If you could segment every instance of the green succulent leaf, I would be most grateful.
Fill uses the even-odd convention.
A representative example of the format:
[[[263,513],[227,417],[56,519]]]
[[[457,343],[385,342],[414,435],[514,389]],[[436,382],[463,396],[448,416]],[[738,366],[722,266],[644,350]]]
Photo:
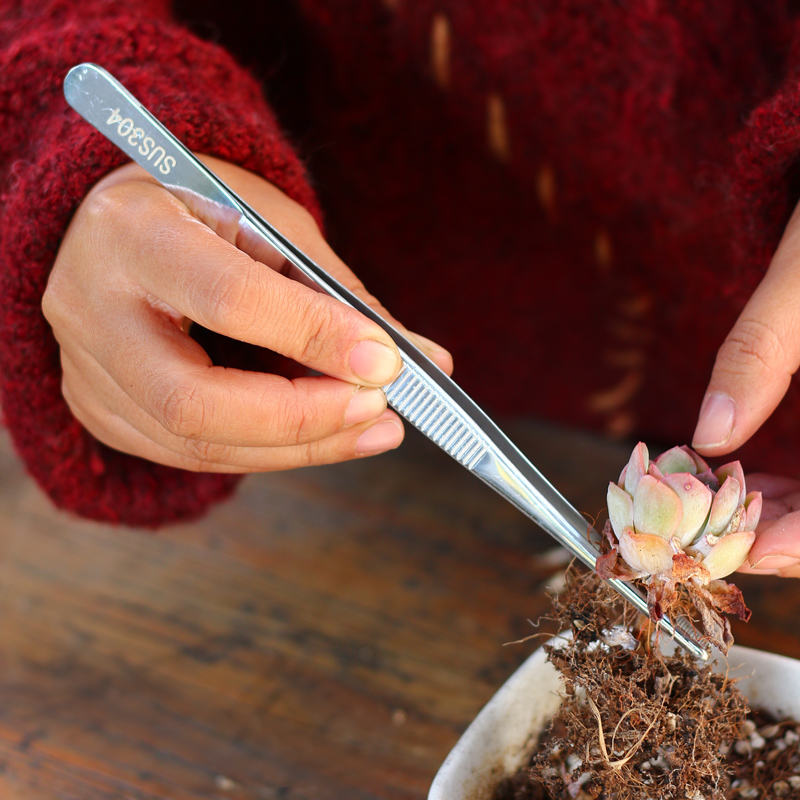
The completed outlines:
[[[683,516],[681,500],[675,492],[665,483],[650,475],[645,475],[639,480],[633,500],[634,527],[637,533],[655,535],[668,540],[674,536]]]
[[[734,572],[743,564],[755,539],[755,532],[742,530],[722,537],[712,548],[702,561],[702,565],[708,570],[710,580],[720,579]]]
[[[607,508],[613,531],[618,539],[624,529],[633,527],[634,523],[633,514],[633,499],[626,491],[614,483],[610,481],[607,494]]]
[[[689,473],[693,475],[697,475],[697,465],[691,454],[681,447],[673,447],[673,448],[661,454],[654,462],[663,475],[668,475],[674,473]]]

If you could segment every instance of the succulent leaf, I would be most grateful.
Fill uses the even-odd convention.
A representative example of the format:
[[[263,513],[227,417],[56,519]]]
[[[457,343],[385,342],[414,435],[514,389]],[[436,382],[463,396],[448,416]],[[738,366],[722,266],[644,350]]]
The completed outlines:
[[[607,496],[607,508],[613,531],[618,539],[625,528],[632,528],[634,524],[633,513],[633,500],[629,494],[623,489],[614,483],[610,481]]]
[[[739,505],[740,489],[739,481],[733,477],[727,477],[717,493],[712,503],[708,522],[705,530],[707,534],[719,535],[725,530]]]
[[[624,473],[624,489],[633,497],[639,482],[644,475],[646,475],[649,467],[649,454],[646,445],[641,441],[634,449]]]
[[[704,527],[712,504],[713,492],[691,474],[686,472],[668,474],[662,479],[677,495],[682,505],[682,518],[674,534],[680,541],[681,547],[686,547],[700,534]]]
[[[745,560],[757,535],[751,530],[742,530],[737,532],[728,534],[719,539],[702,561],[703,566],[707,569],[711,580],[716,580],[731,574],[741,566]]]
[[[685,451],[695,463],[695,469],[693,473],[697,475],[709,471],[709,464],[693,450],[684,444],[680,449]]]
[[[715,475],[722,485],[727,478],[733,478],[738,481],[740,489],[740,495],[738,500],[738,504],[743,504],[746,496],[746,488],[745,479],[742,467],[740,461],[736,461],[726,464],[714,471]]]
[[[661,471],[655,463],[650,463],[647,474],[659,480],[660,480],[664,477]]]
[[[756,528],[760,519],[763,504],[762,493],[759,491],[753,491],[748,494],[745,499],[744,504],[746,511],[746,518],[745,529],[753,532]]]
[[[618,536],[620,553],[629,566],[642,575],[655,575],[669,572],[672,567],[672,558],[674,551],[669,541],[657,535],[636,533],[633,529],[627,528]]]
[[[689,473],[693,475],[697,475],[697,465],[695,461],[685,448],[676,446],[660,455],[653,463],[656,465],[663,475],[667,475],[675,473]]]
[[[720,487],[719,479],[716,476],[709,468],[701,472],[698,472],[696,477],[700,481],[714,492],[718,491]]]
[[[645,475],[639,480],[633,500],[634,527],[637,533],[655,535],[667,540],[674,536],[683,516],[680,498],[667,484],[650,475]]]

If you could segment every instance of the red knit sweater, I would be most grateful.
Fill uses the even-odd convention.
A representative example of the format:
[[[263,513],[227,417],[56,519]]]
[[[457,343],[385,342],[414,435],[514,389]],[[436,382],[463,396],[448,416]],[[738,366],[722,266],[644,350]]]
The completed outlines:
[[[544,416],[621,435],[643,436],[673,444],[690,438],[716,350],[761,276],[799,193],[796,155],[800,147],[800,25],[785,0],[527,0],[306,0],[227,4],[149,0],[1,0],[0,5],[0,160],[3,224],[0,234],[0,382],[5,420],[27,469],[60,506],[90,517],[151,526],[197,514],[232,490],[236,478],[172,470],[114,452],[95,441],[72,417],[60,393],[59,353],[39,306],[47,276],[72,213],[91,186],[124,158],[65,106],[60,84],[71,65],[90,60],[107,67],[190,146],[258,172],[317,213],[309,174],[325,211],[327,231],[342,256],[405,324],[452,349],[459,382],[494,413]],[[800,472],[800,395],[794,389],[749,447],[747,467]],[[265,366],[265,355],[208,335],[203,340],[217,362]]]

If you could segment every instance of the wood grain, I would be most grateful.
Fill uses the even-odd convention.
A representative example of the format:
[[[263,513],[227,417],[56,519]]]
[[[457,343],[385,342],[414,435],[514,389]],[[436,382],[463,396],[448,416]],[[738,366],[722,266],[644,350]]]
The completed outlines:
[[[0,443],[0,798],[11,800],[353,800],[423,798],[438,766],[472,717],[535,645],[502,646],[525,635],[548,604],[541,586],[559,566],[544,556],[553,543],[521,515],[423,439],[412,434],[401,450],[375,459],[331,467],[248,478],[238,496],[200,522],[172,527],[156,535],[90,523],[57,512],[21,472],[5,438]],[[515,440],[580,509],[593,516],[603,509],[606,483],[626,460],[626,448],[579,434],[530,424],[512,429]],[[758,622],[736,627],[737,641],[800,657],[795,618],[800,599],[799,583],[755,578],[740,581]]]

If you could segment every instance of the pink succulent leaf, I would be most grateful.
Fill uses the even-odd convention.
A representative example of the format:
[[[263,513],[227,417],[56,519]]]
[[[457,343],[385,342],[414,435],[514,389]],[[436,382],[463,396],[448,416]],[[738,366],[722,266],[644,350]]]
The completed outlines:
[[[759,522],[763,505],[762,493],[758,491],[753,491],[748,494],[745,499],[744,504],[746,511],[745,529],[749,531],[755,530]]]
[[[687,450],[681,447],[675,447],[661,454],[654,462],[663,475],[675,473],[689,473],[696,476],[697,470],[697,466],[695,461]]]
[[[619,486],[611,482],[609,485],[607,495],[607,505],[609,518],[614,532],[618,539],[622,531],[626,528],[630,528],[634,526],[633,511],[633,500],[629,494]]]
[[[632,496],[634,496],[636,488],[642,477],[647,474],[649,463],[649,454],[646,445],[641,441],[634,449],[627,465],[624,480],[624,489]]]
[[[641,575],[656,575],[669,572],[672,566],[673,549],[669,541],[655,535],[638,533],[632,529],[628,528],[621,532],[619,539],[619,550],[624,560],[633,570]]]
[[[624,487],[625,481],[625,477],[627,473],[628,465],[626,464],[621,473],[617,483],[620,487]]]
[[[719,467],[714,473],[722,485],[727,478],[733,478],[738,481],[740,489],[740,496],[738,499],[738,504],[743,504],[746,496],[746,486],[745,479],[742,467],[740,461],[734,461]]]
[[[756,536],[755,532],[742,530],[722,537],[712,548],[710,552],[704,559],[702,564],[708,571],[711,580],[716,580],[731,574],[743,564],[751,548]]]
[[[618,547],[614,546],[609,552],[597,556],[595,565],[595,569],[598,575],[604,580],[617,579],[625,581],[632,581],[644,576],[643,573],[634,571],[619,555]]]
[[[719,490],[720,486],[719,480],[716,476],[709,468],[705,470],[697,473],[697,479],[701,481],[705,485],[715,492]]]
[[[709,471],[709,466],[706,461],[693,450],[684,444],[681,448],[683,450],[692,458],[695,463],[695,470],[692,474],[698,474]]]
[[[663,474],[659,468],[657,467],[655,463],[650,463],[647,474],[659,480],[663,479]]]
[[[711,508],[708,522],[706,528],[706,532],[715,535],[721,534],[727,527],[733,515],[740,504],[740,483],[735,477],[727,477],[714,498]]]
[[[680,541],[681,547],[686,547],[703,531],[712,504],[713,496],[712,491],[691,474],[685,472],[666,475],[662,480],[675,492],[681,501],[682,509],[682,518],[674,534]]]
[[[667,541],[674,536],[683,516],[681,500],[672,488],[665,483],[649,475],[645,475],[639,480],[633,501],[634,528],[638,533],[656,535]]]

